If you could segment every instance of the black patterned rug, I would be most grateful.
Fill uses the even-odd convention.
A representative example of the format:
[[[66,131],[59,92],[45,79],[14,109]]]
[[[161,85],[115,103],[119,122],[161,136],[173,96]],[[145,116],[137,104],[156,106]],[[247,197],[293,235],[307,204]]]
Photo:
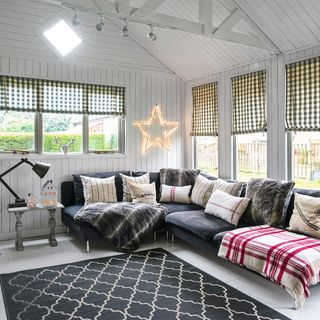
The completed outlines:
[[[190,320],[194,319],[237,320],[241,319],[252,320],[289,319],[274,310],[231,287],[162,249],[153,250],[115,256],[32,270],[1,275],[1,283],[8,319],[13,320],[74,320],[137,320],[160,319],[169,320],[173,319]]]

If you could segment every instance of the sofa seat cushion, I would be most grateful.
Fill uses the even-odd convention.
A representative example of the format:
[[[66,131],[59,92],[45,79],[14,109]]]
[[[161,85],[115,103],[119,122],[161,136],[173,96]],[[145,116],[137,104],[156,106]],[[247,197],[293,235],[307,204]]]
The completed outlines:
[[[73,219],[75,215],[83,206],[84,205],[74,205],[67,207],[63,209],[63,214],[64,214],[69,217]]]
[[[172,203],[161,203],[162,205],[168,209],[167,215],[175,212],[187,211],[198,210],[204,209],[202,207],[195,204],[190,204]]]
[[[220,232],[234,229],[236,227],[231,224],[217,217],[206,214],[203,210],[194,210],[190,211],[186,211],[176,212],[167,215],[165,222],[181,228],[190,232],[198,236],[204,240],[208,241],[212,241],[214,235]]]

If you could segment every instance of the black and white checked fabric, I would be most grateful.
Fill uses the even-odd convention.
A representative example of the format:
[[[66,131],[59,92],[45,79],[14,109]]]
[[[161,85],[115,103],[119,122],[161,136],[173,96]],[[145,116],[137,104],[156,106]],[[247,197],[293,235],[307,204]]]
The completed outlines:
[[[218,136],[218,101],[217,86],[217,82],[213,82],[206,84],[202,85],[192,88],[193,104],[192,131],[191,136]]]
[[[224,320],[228,319],[239,320],[290,320],[274,310],[194,267],[162,249],[152,250],[81,262],[20,272],[1,276],[5,305],[7,309],[8,320],[135,320],[168,320],[172,319],[187,320]]]
[[[23,78],[7,76],[0,76],[0,110],[11,111],[54,113],[59,113],[99,115],[121,116],[125,116],[125,88],[123,87],[98,85],[46,80]]]
[[[290,64],[286,66],[286,129],[289,131],[320,131],[320,57],[314,58]]]
[[[232,78],[232,94],[233,116],[233,121],[232,134],[244,134],[260,132],[265,132],[267,129],[266,104],[266,70],[262,70],[252,73],[246,74]]]

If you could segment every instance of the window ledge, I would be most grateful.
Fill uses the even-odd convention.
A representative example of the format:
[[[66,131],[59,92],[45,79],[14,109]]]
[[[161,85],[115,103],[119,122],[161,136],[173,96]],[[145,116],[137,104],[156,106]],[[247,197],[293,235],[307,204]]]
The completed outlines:
[[[60,160],[69,159],[86,159],[105,158],[127,158],[127,155],[122,153],[114,153],[98,154],[94,153],[80,154],[70,154],[66,155],[62,154],[40,154],[30,153],[28,154],[0,154],[0,161],[3,160],[14,160],[22,158],[35,159],[62,159]]]

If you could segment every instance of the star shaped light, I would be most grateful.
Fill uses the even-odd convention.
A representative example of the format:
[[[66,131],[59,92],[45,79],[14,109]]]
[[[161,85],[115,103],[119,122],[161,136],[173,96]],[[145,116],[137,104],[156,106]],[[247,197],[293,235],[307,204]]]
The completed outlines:
[[[172,133],[178,128],[178,122],[173,122],[167,121],[163,119],[160,107],[157,104],[153,109],[151,117],[147,120],[137,121],[132,124],[137,127],[143,134],[146,138],[145,144],[144,146],[144,150],[147,151],[154,146],[160,146],[170,152],[171,147],[169,138]],[[155,136],[152,132],[152,128],[154,128],[157,127],[160,129],[161,134]]]

